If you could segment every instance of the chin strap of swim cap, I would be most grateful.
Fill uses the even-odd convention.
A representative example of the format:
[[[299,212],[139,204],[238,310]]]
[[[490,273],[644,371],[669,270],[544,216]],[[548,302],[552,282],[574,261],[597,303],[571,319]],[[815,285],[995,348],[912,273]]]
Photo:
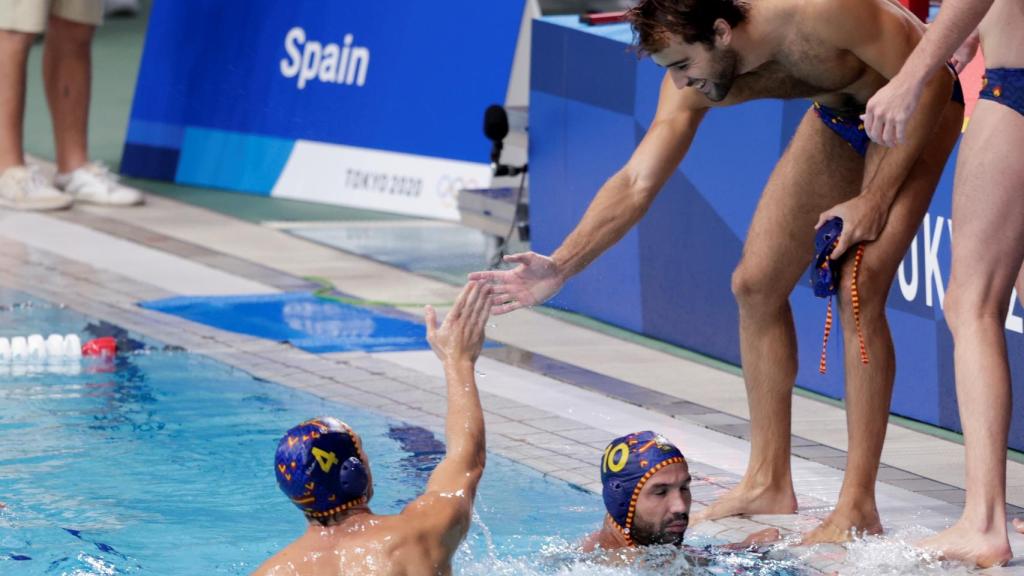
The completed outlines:
[[[865,247],[860,243],[854,257],[851,285],[851,302],[858,340],[861,363],[866,365],[869,361],[861,326],[859,293],[857,281],[860,267]],[[819,373],[824,374],[826,369],[827,346],[833,322],[832,303],[832,296],[829,296],[828,300],[823,339],[823,343],[819,366]],[[832,260],[827,257],[821,266],[826,267],[831,266]]]

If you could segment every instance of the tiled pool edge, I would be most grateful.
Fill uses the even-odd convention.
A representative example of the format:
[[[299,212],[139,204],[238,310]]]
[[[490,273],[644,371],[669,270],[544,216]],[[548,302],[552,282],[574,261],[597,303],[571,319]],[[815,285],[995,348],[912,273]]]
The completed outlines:
[[[749,440],[749,421],[697,404],[531,352],[507,346],[486,350],[483,355],[578,387],[597,392],[611,398],[685,420],[728,435]],[[259,281],[283,290],[307,290],[316,287],[307,280],[294,277],[286,273],[118,221],[83,212],[72,211],[61,214],[63,219],[202,263],[253,280]],[[956,505],[962,505],[966,496],[963,489],[933,480],[905,470],[883,464],[879,471],[878,481]],[[845,452],[795,435],[792,439],[793,455],[840,470],[845,468]],[[1008,515],[1024,517],[1024,508],[1008,505]]]

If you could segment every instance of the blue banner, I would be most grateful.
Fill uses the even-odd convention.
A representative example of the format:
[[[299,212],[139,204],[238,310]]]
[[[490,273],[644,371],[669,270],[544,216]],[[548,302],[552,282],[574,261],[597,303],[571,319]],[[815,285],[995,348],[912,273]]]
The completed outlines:
[[[389,2],[233,0],[157,0],[153,8],[133,106],[122,167],[123,173],[269,194],[289,158],[293,143],[302,140],[467,162],[487,163],[490,148],[480,129],[485,106],[505,100],[525,0],[450,0],[443,3],[403,0]]]

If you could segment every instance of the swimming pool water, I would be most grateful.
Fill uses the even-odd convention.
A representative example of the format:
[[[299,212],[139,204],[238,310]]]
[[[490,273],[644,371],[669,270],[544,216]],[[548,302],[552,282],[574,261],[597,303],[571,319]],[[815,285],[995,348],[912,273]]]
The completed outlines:
[[[150,348],[119,357],[114,372],[99,372],[96,365],[75,376],[44,371],[0,377],[0,498],[7,506],[0,515],[0,574],[245,574],[302,532],[305,519],[277,489],[271,466],[277,439],[288,427],[315,415],[330,414],[345,420],[363,435],[377,484],[372,508],[379,513],[396,512],[420,492],[444,448],[441,440],[428,431],[340,405],[252,377],[240,371],[197,355],[160,349],[159,344],[138,339]],[[476,506],[480,517],[460,562],[475,562],[493,556],[512,556],[538,550],[554,535],[574,541],[601,520],[599,498],[561,482],[551,481],[525,467],[492,455]],[[52,307],[21,294],[0,292],[0,336],[53,331],[83,333],[90,320],[68,310]],[[10,308],[13,302],[33,302],[34,306]]]
[[[0,503],[0,574],[141,575],[246,574],[303,532],[306,520],[277,489],[271,463],[278,438],[289,427],[312,416],[333,415],[349,423],[362,435],[375,477],[374,512],[394,513],[419,494],[444,451],[443,439],[422,428],[326,401],[306,393],[254,378],[239,370],[198,355],[168,349],[142,337],[120,333],[120,341],[135,351],[119,356],[114,366],[85,363],[78,373],[45,368],[0,372]],[[598,496],[491,454],[479,492],[474,525],[456,559],[456,573],[493,576],[503,574],[599,574],[612,573],[569,552],[573,544],[600,524],[604,509]],[[15,292],[0,290],[0,336],[74,331],[86,337],[116,333],[117,328]],[[673,562],[674,573],[691,573],[684,562]],[[630,574],[650,573],[636,568]]]

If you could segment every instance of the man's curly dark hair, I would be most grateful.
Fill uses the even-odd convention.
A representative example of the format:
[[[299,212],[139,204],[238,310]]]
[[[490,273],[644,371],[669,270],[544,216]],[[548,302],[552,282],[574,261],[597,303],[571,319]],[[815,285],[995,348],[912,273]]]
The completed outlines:
[[[710,46],[714,43],[714,21],[722,19],[734,27],[746,20],[749,5],[743,0],[641,0],[638,5],[627,12],[627,17],[632,24],[637,44],[642,54],[651,54],[666,48],[672,35],[681,37],[684,42],[693,44],[698,42]]]

